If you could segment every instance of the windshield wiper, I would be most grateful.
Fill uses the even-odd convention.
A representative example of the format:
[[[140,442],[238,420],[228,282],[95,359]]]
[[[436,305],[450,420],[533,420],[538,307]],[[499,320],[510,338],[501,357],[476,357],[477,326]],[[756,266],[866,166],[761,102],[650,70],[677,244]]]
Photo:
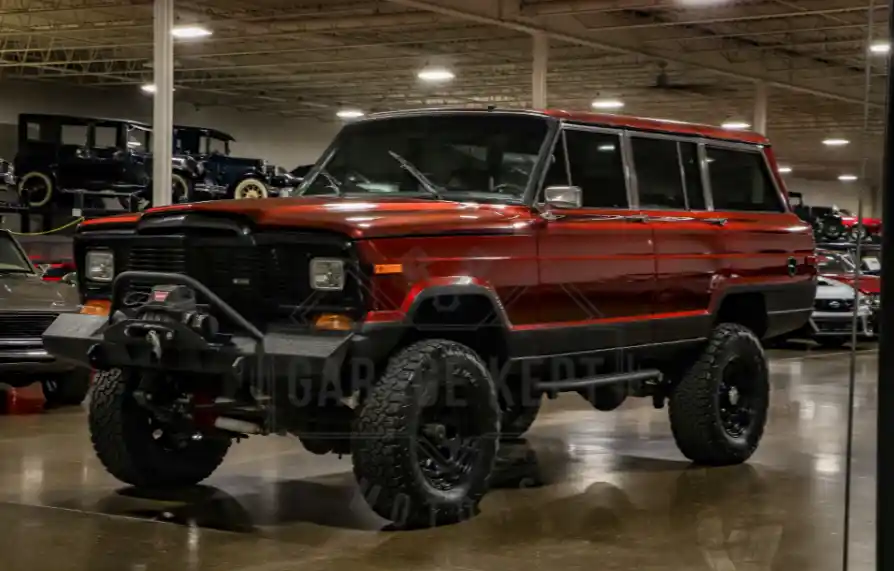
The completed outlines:
[[[394,158],[399,163],[402,168],[408,172],[419,182],[423,189],[433,196],[438,199],[442,199],[441,193],[438,186],[432,182],[410,162],[392,150],[388,150],[388,154]]]

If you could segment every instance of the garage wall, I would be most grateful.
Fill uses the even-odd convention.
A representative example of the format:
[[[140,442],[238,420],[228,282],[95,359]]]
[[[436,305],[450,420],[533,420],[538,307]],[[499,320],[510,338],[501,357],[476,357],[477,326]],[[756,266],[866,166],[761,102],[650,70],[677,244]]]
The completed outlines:
[[[198,109],[188,104],[175,105],[175,122],[214,127],[230,133],[238,140],[233,149],[235,154],[264,158],[276,164],[289,168],[302,164],[314,162],[339,128],[338,123],[288,118],[209,107]],[[124,118],[151,122],[152,110],[152,97],[144,94],[134,87],[112,88],[105,90],[50,84],[0,82],[0,157],[11,159],[16,149],[16,126],[18,114],[24,112],[72,114],[103,117]]]

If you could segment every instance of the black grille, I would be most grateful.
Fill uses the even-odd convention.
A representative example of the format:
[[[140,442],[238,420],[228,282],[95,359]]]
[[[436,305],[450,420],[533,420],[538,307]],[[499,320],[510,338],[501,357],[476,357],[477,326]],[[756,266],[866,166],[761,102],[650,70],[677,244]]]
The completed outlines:
[[[817,299],[815,302],[815,309],[820,311],[835,312],[853,312],[854,300],[840,299]]]
[[[0,314],[0,337],[11,338],[34,337],[40,337],[59,314],[48,312],[4,312]]]
[[[186,252],[181,246],[135,246],[130,249],[126,264],[127,269],[135,270],[181,273],[186,272]]]

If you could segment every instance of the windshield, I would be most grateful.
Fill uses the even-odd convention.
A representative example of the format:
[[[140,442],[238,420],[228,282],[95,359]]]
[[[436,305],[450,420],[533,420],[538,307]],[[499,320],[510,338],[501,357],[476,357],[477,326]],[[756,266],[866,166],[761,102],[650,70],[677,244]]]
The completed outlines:
[[[0,232],[0,273],[5,272],[22,272],[31,273],[32,269],[27,259],[22,253],[18,246],[8,234]]]
[[[201,148],[205,150],[205,154],[216,154],[229,155],[229,143],[228,141],[210,136],[203,136],[202,139]]]
[[[450,200],[484,200],[521,201],[527,187],[549,127],[548,122],[541,118],[518,115],[435,115],[389,119],[360,123],[344,128],[322,172],[306,180],[298,192],[305,195],[368,193],[390,195],[402,193],[424,196],[437,196]]]
[[[818,266],[820,273],[835,274],[845,274],[853,272],[853,264],[851,264],[849,259],[844,256],[826,254],[818,257]]]

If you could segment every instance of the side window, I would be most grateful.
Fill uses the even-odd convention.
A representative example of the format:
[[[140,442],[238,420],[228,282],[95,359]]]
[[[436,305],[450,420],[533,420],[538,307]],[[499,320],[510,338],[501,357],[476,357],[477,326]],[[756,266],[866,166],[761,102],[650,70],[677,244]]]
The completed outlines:
[[[757,151],[751,152],[706,146],[708,166],[715,210],[746,211],[765,211],[784,212],[784,206],[766,167],[762,154]]]
[[[77,125],[63,124],[61,127],[61,143],[64,145],[86,146],[87,142],[88,128],[86,125]]]
[[[704,190],[702,183],[697,147],[697,143],[681,142],[678,145],[680,157],[684,175],[685,187],[689,210],[702,210],[706,209]]]
[[[565,132],[565,143],[570,171],[569,183],[582,189],[584,207],[595,208],[625,208],[629,207],[621,149],[621,141],[619,135],[570,129]],[[561,153],[561,139],[556,148],[556,162],[561,165],[565,158]]]
[[[53,142],[52,124],[43,122],[30,121],[26,123],[26,137],[29,142]]]
[[[634,163],[636,172],[640,206],[646,208],[664,208],[680,210],[687,209],[680,161],[678,155],[678,143],[673,140],[633,136],[631,140]]]
[[[94,146],[98,148],[112,148],[117,147],[117,130],[115,127],[107,126],[95,126],[94,142]]]

